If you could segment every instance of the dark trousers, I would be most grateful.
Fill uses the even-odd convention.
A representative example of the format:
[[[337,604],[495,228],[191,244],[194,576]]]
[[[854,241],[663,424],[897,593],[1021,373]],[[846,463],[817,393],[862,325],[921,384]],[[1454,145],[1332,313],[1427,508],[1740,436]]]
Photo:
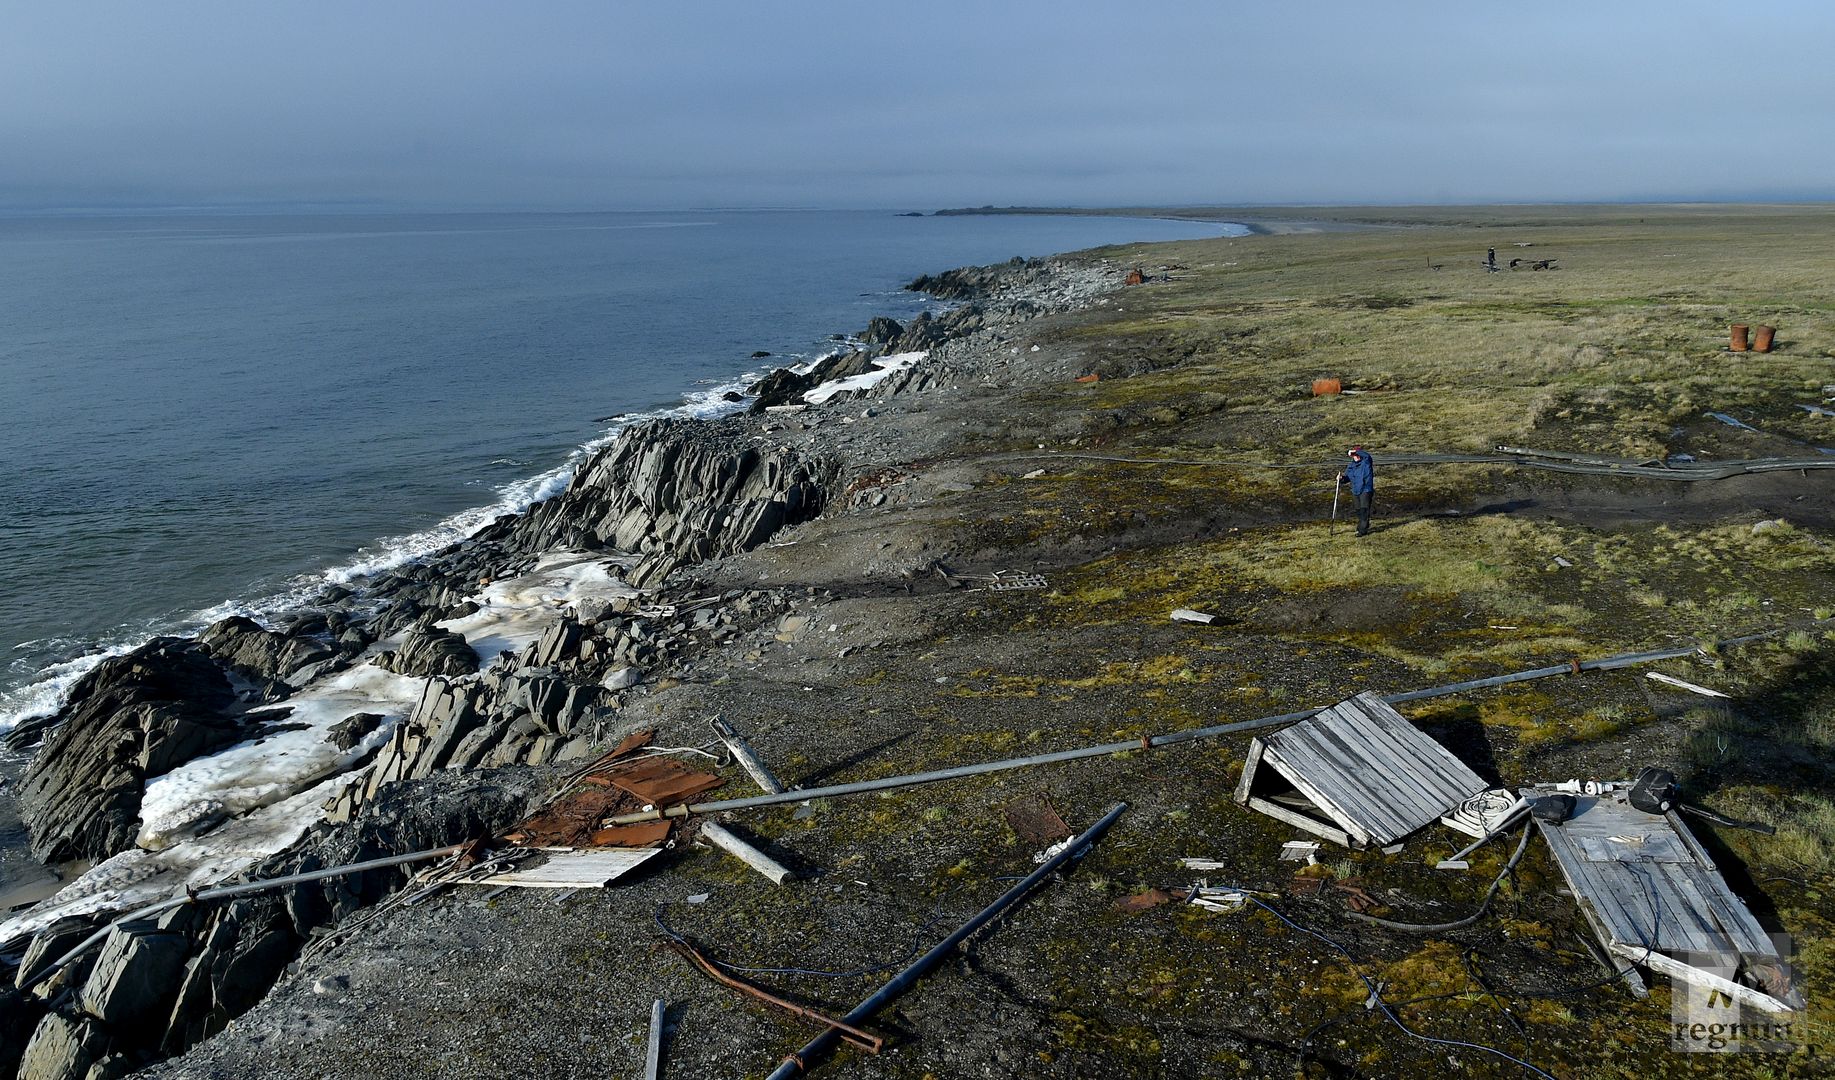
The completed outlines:
[[[1356,505],[1358,520],[1356,535],[1361,536],[1367,534],[1370,530],[1370,521],[1373,498],[1373,492],[1358,494],[1354,496]]]

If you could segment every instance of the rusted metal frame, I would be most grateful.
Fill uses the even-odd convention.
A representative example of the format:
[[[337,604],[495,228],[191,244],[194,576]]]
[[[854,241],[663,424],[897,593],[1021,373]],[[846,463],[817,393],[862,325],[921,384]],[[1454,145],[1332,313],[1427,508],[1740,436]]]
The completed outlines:
[[[815,1021],[836,1032],[838,1036],[866,1052],[876,1054],[883,1048],[884,1039],[847,1023],[779,997],[756,985],[725,972],[686,938],[669,942],[670,947],[692,963],[716,982],[775,1006],[801,1018]]]

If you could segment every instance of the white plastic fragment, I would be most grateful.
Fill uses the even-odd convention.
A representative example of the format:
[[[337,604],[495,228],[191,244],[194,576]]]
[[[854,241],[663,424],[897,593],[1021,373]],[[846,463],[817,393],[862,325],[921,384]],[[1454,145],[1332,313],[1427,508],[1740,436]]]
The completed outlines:
[[[1185,608],[1181,608],[1171,611],[1171,620],[1208,625],[1214,623],[1217,617],[1211,614]]]

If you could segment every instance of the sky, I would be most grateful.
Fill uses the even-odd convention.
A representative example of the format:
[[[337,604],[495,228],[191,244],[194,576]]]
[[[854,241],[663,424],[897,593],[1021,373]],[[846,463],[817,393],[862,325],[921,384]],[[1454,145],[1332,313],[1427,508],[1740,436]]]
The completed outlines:
[[[986,205],[1196,205],[1835,198],[1835,5],[1825,3],[1537,2],[1088,3],[1076,0],[912,4],[682,0],[674,3],[277,0],[261,3],[0,0],[0,207],[16,209],[138,206],[342,206],[409,209],[929,208]]]

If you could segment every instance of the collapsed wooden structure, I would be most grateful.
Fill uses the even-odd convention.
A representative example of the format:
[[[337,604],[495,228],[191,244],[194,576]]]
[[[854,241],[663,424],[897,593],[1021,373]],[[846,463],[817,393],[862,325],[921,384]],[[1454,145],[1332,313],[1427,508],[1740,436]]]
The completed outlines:
[[[1786,1012],[1798,1007],[1779,948],[1720,874],[1708,853],[1672,811],[1660,815],[1639,810],[1626,802],[1623,787],[1616,784],[1596,795],[1578,794],[1573,815],[1558,823],[1535,820],[1583,914],[1610,956],[1723,994],[1740,1003],[1771,1012]],[[1561,793],[1553,785],[1521,788],[1521,795],[1531,800]],[[1748,983],[1759,983],[1772,991],[1758,990]]]
[[[1364,692],[1279,731],[1253,738],[1235,795],[1235,802],[1348,847],[1387,846],[1437,820],[1489,786],[1446,748],[1422,732],[1374,693]]]

